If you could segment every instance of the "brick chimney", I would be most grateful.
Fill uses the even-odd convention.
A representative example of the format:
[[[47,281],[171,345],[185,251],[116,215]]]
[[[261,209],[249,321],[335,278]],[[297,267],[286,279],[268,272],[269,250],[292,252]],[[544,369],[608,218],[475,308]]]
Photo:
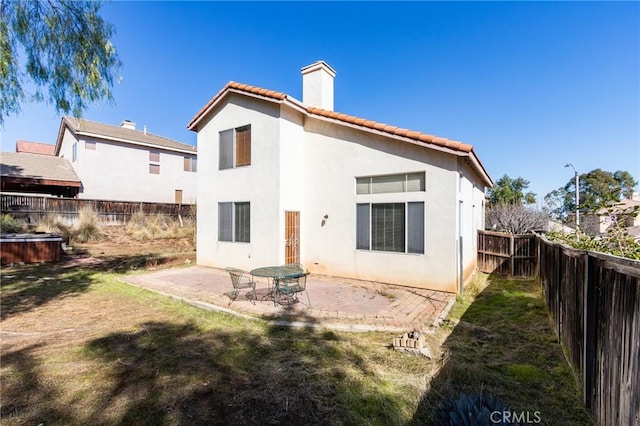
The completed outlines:
[[[333,111],[334,107],[334,80],[336,73],[330,66],[323,61],[318,61],[301,69],[303,80],[303,98],[302,100],[305,105],[323,109]]]

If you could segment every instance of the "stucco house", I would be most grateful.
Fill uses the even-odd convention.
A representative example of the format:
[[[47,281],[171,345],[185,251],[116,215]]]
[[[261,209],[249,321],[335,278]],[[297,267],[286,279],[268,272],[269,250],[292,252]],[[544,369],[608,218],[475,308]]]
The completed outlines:
[[[309,272],[454,292],[460,291],[476,268],[477,229],[484,229],[484,190],[493,183],[471,145],[400,128],[333,111],[335,71],[322,60],[302,68],[302,102],[286,94],[231,81],[195,115],[186,127],[196,132],[200,160],[198,178],[197,262],[201,265],[216,267],[234,266],[249,270],[257,267],[287,263],[302,263]]]
[[[196,197],[197,169],[197,152],[195,147],[147,132],[146,128],[137,131],[135,123],[127,120],[116,126],[66,116],[62,118],[55,146],[55,155],[67,159],[83,183],[77,198],[88,199],[147,202],[195,204]]]
[[[596,236],[606,234],[609,229],[618,221],[625,221],[619,225],[625,227],[629,231],[630,235],[637,236],[640,225],[640,214],[636,214],[640,208],[640,195],[635,194],[629,199],[624,199],[618,202],[612,203],[609,208],[601,208],[594,212],[589,212],[584,215],[584,229],[586,233]]]

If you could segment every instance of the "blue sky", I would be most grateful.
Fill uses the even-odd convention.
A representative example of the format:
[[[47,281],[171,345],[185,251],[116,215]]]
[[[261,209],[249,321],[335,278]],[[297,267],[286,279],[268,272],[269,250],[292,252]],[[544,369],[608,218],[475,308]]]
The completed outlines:
[[[471,144],[495,182],[504,174],[527,179],[539,198],[573,178],[573,170],[562,167],[569,161],[582,173],[597,168],[611,171],[626,170],[640,180],[640,2],[408,2],[227,3],[215,2],[116,2],[104,4],[102,16],[117,27],[113,41],[123,63],[121,82],[114,87],[115,104],[95,104],[83,114],[86,119],[117,125],[126,118],[151,132],[195,146],[196,134],[187,130],[185,125],[209,99],[230,80],[281,91],[301,100],[301,67],[322,59],[336,70],[334,110]],[[52,106],[45,104],[23,104],[20,116],[7,118],[1,133],[1,151],[14,151],[16,139],[54,143],[61,119]]]

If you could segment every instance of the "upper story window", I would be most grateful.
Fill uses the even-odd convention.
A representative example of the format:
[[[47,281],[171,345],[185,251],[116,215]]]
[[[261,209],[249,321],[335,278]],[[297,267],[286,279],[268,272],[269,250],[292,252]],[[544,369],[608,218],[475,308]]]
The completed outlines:
[[[195,157],[184,157],[184,171],[192,172],[196,172],[197,170],[197,158]]]
[[[356,177],[356,194],[367,194],[390,193],[410,192],[425,191],[425,172],[419,172],[415,173],[410,173],[378,176]]]
[[[94,141],[85,141],[85,149],[88,150],[96,150],[96,142]]]
[[[159,162],[160,160],[160,152],[158,151],[153,150],[149,151],[149,161],[152,162]]]
[[[74,142],[72,146],[72,160],[73,162],[77,161],[78,155],[78,146],[77,142]]]
[[[149,152],[149,173],[152,174],[160,174],[160,152],[156,150],[152,150],[150,151]]]
[[[219,133],[219,170],[251,165],[251,126],[247,125],[233,129],[226,130]]]

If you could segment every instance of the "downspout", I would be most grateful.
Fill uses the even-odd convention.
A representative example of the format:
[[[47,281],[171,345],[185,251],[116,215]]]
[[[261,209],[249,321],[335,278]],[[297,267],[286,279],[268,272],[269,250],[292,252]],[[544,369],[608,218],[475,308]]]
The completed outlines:
[[[462,195],[463,191],[462,184],[462,172],[460,169],[460,164],[458,164],[457,181],[457,228],[455,246],[456,244],[456,279],[458,286],[458,293],[462,293],[464,285],[463,256],[463,241],[462,237],[463,221],[463,202]]]
[[[463,218],[464,202],[461,198],[458,201],[458,236],[457,240],[458,244],[458,263],[457,267],[458,271],[459,285],[458,292],[462,293],[464,289],[464,254],[463,227]]]

